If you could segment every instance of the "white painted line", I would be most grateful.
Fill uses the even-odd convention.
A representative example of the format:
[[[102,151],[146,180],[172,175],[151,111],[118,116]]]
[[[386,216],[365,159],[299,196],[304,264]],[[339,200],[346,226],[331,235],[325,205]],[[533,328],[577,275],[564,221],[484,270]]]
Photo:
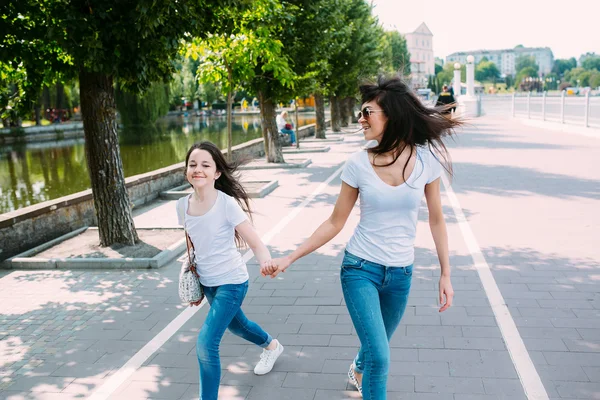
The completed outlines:
[[[88,397],[88,400],[106,400],[149,358],[160,348],[191,318],[206,304],[206,298],[199,307],[188,307],[182,312],[149,342],[130,359],[112,376]],[[314,190],[308,197],[266,234],[262,237],[262,241],[267,245],[272,238],[279,234],[286,225],[290,222],[319,194],[325,189],[328,184],[340,174],[344,166],[340,167]],[[248,262],[254,255],[250,249],[243,256],[244,262]]]
[[[489,267],[465,216],[459,202],[446,177],[443,173],[442,179],[448,197],[450,201],[465,241],[473,259],[474,265],[478,273],[503,337],[527,398],[531,400],[549,400],[548,395],[538,374],[522,339]]]

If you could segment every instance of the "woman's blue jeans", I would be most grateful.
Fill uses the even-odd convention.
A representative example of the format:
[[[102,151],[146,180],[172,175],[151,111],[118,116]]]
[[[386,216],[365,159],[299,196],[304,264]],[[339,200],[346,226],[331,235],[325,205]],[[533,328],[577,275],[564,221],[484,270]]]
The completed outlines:
[[[291,139],[291,144],[297,143],[296,142],[296,138],[295,133],[293,130],[287,129],[281,129],[281,133],[287,134],[290,135]]]
[[[247,319],[240,307],[248,290],[248,282],[240,284],[230,284],[214,287],[202,287],[210,305],[210,309],[198,336],[196,349],[200,370],[200,400],[217,400],[221,373],[219,350],[220,343],[226,329],[238,336],[264,348],[271,343],[272,337],[257,324]]]
[[[362,385],[363,400],[381,400],[386,399],[386,386],[390,360],[390,351],[389,342],[402,317],[406,307],[411,284],[413,265],[402,267],[390,267],[368,261],[358,257],[346,251],[342,264],[341,275],[341,283],[346,304],[354,326],[360,339],[361,347],[355,360],[356,371],[363,374]]]

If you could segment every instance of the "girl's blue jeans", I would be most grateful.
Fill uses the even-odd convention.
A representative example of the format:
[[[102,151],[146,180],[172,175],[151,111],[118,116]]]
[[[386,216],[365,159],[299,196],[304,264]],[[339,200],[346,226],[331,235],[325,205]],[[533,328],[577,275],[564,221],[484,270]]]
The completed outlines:
[[[242,303],[248,290],[248,281],[241,284],[230,284],[214,287],[203,286],[203,290],[210,305],[210,309],[198,336],[196,349],[200,370],[200,400],[217,400],[221,373],[219,350],[220,343],[226,329],[230,330],[234,334],[263,348],[267,347],[272,342],[272,337],[257,324],[247,319],[241,308]]]

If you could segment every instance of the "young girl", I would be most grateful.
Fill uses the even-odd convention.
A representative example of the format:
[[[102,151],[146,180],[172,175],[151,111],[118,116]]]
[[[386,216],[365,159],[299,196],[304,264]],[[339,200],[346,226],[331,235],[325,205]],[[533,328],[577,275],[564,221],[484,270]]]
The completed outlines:
[[[283,351],[283,346],[255,323],[247,319],[240,307],[248,290],[248,274],[246,265],[236,247],[242,240],[249,245],[260,264],[264,265],[271,258],[268,250],[261,240],[248,219],[245,211],[249,213],[249,198],[241,184],[234,178],[235,167],[228,164],[220,150],[211,142],[202,142],[191,146],[186,157],[186,179],[194,189],[192,193],[178,200],[177,207],[179,223],[184,226],[191,240],[201,284],[211,308],[199,333],[196,348],[200,371],[200,400],[217,400],[221,371],[219,347],[225,329],[263,348],[260,360],[253,371],[258,375],[263,375],[271,371],[276,360]],[[197,306],[201,302],[189,304]]]
[[[359,121],[364,131],[365,139],[377,141],[376,147],[360,150],[349,158],[341,175],[342,183],[341,191],[332,214],[312,235],[306,242],[288,256],[265,263],[260,272],[273,276],[284,271],[296,260],[312,252],[331,240],[341,231],[359,196],[360,200],[360,221],[346,248],[341,270],[341,282],[346,305],[362,345],[348,372],[351,381],[367,400],[386,399],[386,385],[390,359],[389,342],[406,308],[413,273],[414,245],[418,213],[423,194],[426,199],[429,212],[429,222],[441,268],[439,291],[440,313],[451,306],[453,297],[450,273],[446,227],[442,210],[440,191],[440,177],[442,169],[438,156],[448,159],[442,138],[461,122],[444,118],[441,109],[432,109],[425,107],[411,89],[398,78],[388,79],[380,78],[378,84],[360,86],[363,110],[359,113]]]

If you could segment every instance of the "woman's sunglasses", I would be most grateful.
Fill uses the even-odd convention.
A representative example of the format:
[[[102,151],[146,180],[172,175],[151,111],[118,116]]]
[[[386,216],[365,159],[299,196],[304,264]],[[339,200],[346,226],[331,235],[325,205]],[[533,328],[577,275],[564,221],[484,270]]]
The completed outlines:
[[[361,112],[360,110],[358,113],[358,119],[360,119],[364,117],[364,119],[368,119],[371,115],[372,113],[377,112],[385,112],[382,110],[375,110],[368,107],[364,107]]]

